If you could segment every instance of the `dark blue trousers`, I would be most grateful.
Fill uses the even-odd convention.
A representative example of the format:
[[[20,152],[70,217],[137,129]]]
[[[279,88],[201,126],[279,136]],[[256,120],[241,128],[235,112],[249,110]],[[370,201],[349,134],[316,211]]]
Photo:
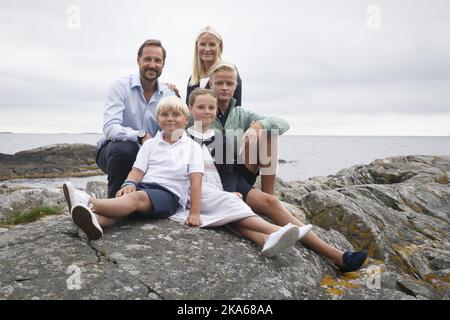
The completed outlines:
[[[96,158],[96,163],[101,170],[108,175],[108,198],[114,198],[117,192],[120,188],[122,184],[126,179],[136,159],[139,148],[137,144],[129,141],[110,141],[104,146],[98,150]]]

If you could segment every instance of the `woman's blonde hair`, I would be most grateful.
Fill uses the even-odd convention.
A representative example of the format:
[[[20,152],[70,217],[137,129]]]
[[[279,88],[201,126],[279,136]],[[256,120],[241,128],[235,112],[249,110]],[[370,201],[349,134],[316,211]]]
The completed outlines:
[[[167,111],[172,112],[176,112],[176,111],[180,112],[186,116],[187,117],[191,116],[190,115],[189,110],[185,102],[181,99],[175,96],[170,96],[161,99],[157,106],[157,118],[159,117],[161,113]]]
[[[195,102],[197,97],[203,95],[208,95],[216,99],[217,101],[217,95],[214,91],[210,89],[196,88],[196,89],[192,91],[192,92],[189,96],[188,103],[189,101],[189,106],[191,107],[193,106]]]
[[[190,81],[189,85],[197,85],[200,81],[202,70],[202,62],[200,59],[198,52],[198,43],[199,39],[202,35],[206,33],[210,34],[216,38],[218,43],[219,51],[218,49],[217,60],[216,62],[221,61],[222,57],[223,49],[223,41],[221,35],[214,29],[210,26],[208,26],[202,29],[201,29],[196,38],[195,42],[194,55],[193,66],[193,70]]]

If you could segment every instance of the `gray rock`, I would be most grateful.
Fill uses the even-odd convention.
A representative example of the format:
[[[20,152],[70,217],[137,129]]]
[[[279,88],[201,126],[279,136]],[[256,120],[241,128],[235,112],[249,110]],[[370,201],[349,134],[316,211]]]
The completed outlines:
[[[25,178],[29,179],[34,178],[51,178],[73,176],[89,176],[102,174],[96,165],[95,161],[96,153],[96,146],[84,144],[57,144],[20,152],[13,155],[5,154],[0,154],[0,181],[4,180]]]
[[[43,299],[147,299],[212,299],[216,298],[283,299],[306,298],[310,295],[309,291],[324,292],[318,284],[324,272],[334,273],[334,269],[322,259],[299,245],[272,261],[259,255],[259,249],[248,241],[240,239],[228,231],[221,229],[194,229],[166,220],[145,221],[137,217],[126,219],[120,224],[105,232],[105,236],[99,241],[87,243],[80,239],[73,231],[69,217],[64,216],[46,218],[39,222],[19,226],[2,235],[0,241],[0,298],[13,299],[29,299],[36,297]],[[337,241],[346,242],[340,235],[335,235]],[[302,278],[297,277],[298,270],[302,270]]]
[[[330,177],[327,185],[333,188],[337,188],[345,186],[365,184],[390,184],[406,182],[417,183],[437,183],[448,184],[450,169],[449,161],[450,156],[402,156],[400,157],[393,157],[374,161],[368,165],[358,165],[342,170],[335,175]]]
[[[283,159],[279,159],[279,164],[280,164],[295,163],[296,161],[285,160]]]
[[[32,208],[40,207],[61,208],[66,208],[66,203],[61,188],[38,188],[26,186],[9,186],[4,185],[0,190],[0,220],[7,219],[12,216]],[[92,196],[100,199],[107,198],[107,184],[102,181],[88,181],[86,187],[86,192]]]
[[[49,188],[42,189],[21,187],[0,188],[0,220],[7,219],[12,216],[23,212],[29,209],[39,207],[64,208],[66,205],[61,189]]]
[[[303,182],[295,181],[297,182],[292,182],[287,186],[280,186],[280,188],[277,188],[277,196],[281,199],[287,202],[299,205],[303,204],[302,203],[302,198],[312,192],[317,191],[328,190],[332,190],[327,186],[322,184],[316,181],[309,181]]]
[[[148,292],[147,287],[134,277],[113,264],[102,258],[86,243],[81,241],[77,235],[72,232],[73,228],[69,217],[63,215],[48,217],[38,222],[22,225],[2,234],[0,241],[0,299],[69,299],[113,299],[120,297],[127,299],[145,299]]]
[[[106,199],[107,197],[107,183],[106,183],[102,181],[89,181],[86,185],[86,189],[85,191],[92,196],[98,199]]]
[[[423,284],[419,286],[431,286],[433,280],[440,289],[434,295],[417,292],[416,296],[435,298],[447,294],[449,278],[437,276],[435,272],[444,269],[448,269],[450,264],[450,247],[449,243],[450,225],[450,186],[447,180],[442,178],[446,176],[449,165],[448,157],[399,157],[376,161],[366,166],[356,166],[343,170],[335,176],[331,176],[327,186],[333,189],[319,188],[311,192],[306,192],[307,183],[298,182],[298,187],[294,190],[287,190],[284,201],[300,205],[311,222],[325,229],[335,229],[346,237],[354,247],[368,249],[370,256],[387,264],[391,271],[408,276]],[[400,281],[403,289],[408,288],[405,284],[410,282]],[[425,291],[434,289],[428,287]]]
[[[327,184],[330,179],[329,177],[321,176],[317,176],[309,178],[310,181],[317,182],[323,184]]]
[[[438,293],[431,285],[423,283],[418,283],[417,281],[407,280],[401,280],[397,282],[398,286],[406,293],[413,296],[418,297],[424,297],[430,299],[442,299],[442,295],[438,294]]]
[[[262,258],[259,247],[249,241],[238,237],[225,228],[205,229],[192,228],[166,220],[146,220],[136,216],[126,218],[106,231],[102,240],[88,242],[83,234],[77,232],[67,215],[48,217],[40,221],[0,231],[0,299],[268,299],[448,299],[450,290],[450,185],[444,181],[450,166],[450,157],[415,156],[390,158],[367,165],[346,169],[324,181],[315,180],[291,183],[277,181],[277,193],[286,208],[305,223],[314,222],[314,231],[321,239],[342,250],[366,248],[371,256],[360,271],[342,275],[326,260],[299,244],[273,259]],[[1,186],[0,201],[17,192],[17,196],[28,192],[38,199],[39,191]],[[103,199],[106,193],[106,183],[92,182],[87,185],[86,192]],[[55,198],[63,199],[61,190],[55,189]],[[33,206],[36,202],[31,202],[24,206]],[[49,190],[39,190],[43,195]]]
[[[336,269],[320,257],[300,245],[295,246],[274,259],[266,259],[259,254],[260,248],[224,229],[194,229],[166,220],[145,220],[138,217],[130,217],[105,232],[104,236],[100,241],[86,242],[85,237],[73,232],[73,227],[69,218],[63,215],[48,217],[39,222],[19,226],[0,236],[0,298],[11,299],[31,299],[35,297],[42,299],[326,299],[378,297],[381,293],[366,286],[366,270],[356,273],[356,279],[342,280]],[[343,236],[336,231],[328,232],[315,226],[314,231],[332,245],[347,249],[352,247]],[[395,299],[409,297],[399,290],[380,288],[385,299]],[[337,279],[331,286],[327,278]],[[345,294],[340,295],[340,284]]]

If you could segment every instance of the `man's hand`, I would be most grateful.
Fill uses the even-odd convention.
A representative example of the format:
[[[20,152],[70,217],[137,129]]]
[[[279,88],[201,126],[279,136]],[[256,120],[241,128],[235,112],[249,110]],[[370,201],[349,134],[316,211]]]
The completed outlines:
[[[131,193],[135,191],[136,191],[136,187],[133,185],[127,185],[122,188],[116,193],[116,197],[120,197],[126,194]]]
[[[149,133],[145,133],[147,134],[142,138],[142,146],[145,142],[146,141],[152,138],[152,137]]]
[[[195,213],[191,212],[190,211],[189,216],[186,222],[187,225],[195,227],[197,226],[201,226],[202,224],[202,222],[200,218],[200,214],[199,213]]]

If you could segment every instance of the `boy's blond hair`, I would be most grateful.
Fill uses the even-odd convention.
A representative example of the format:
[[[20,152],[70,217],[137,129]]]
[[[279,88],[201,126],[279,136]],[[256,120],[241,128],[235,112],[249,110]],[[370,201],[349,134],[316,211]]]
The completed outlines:
[[[225,62],[221,61],[223,62],[220,62],[211,67],[209,74],[210,79],[212,79],[213,75],[218,72],[225,71],[235,72],[234,73],[237,80],[237,70],[235,66],[233,64]]]
[[[162,112],[166,111],[173,112],[177,111],[182,113],[183,114],[187,117],[190,115],[189,110],[185,102],[181,99],[175,96],[168,96],[170,97],[165,97],[161,99],[157,106],[157,119],[161,113]]]

